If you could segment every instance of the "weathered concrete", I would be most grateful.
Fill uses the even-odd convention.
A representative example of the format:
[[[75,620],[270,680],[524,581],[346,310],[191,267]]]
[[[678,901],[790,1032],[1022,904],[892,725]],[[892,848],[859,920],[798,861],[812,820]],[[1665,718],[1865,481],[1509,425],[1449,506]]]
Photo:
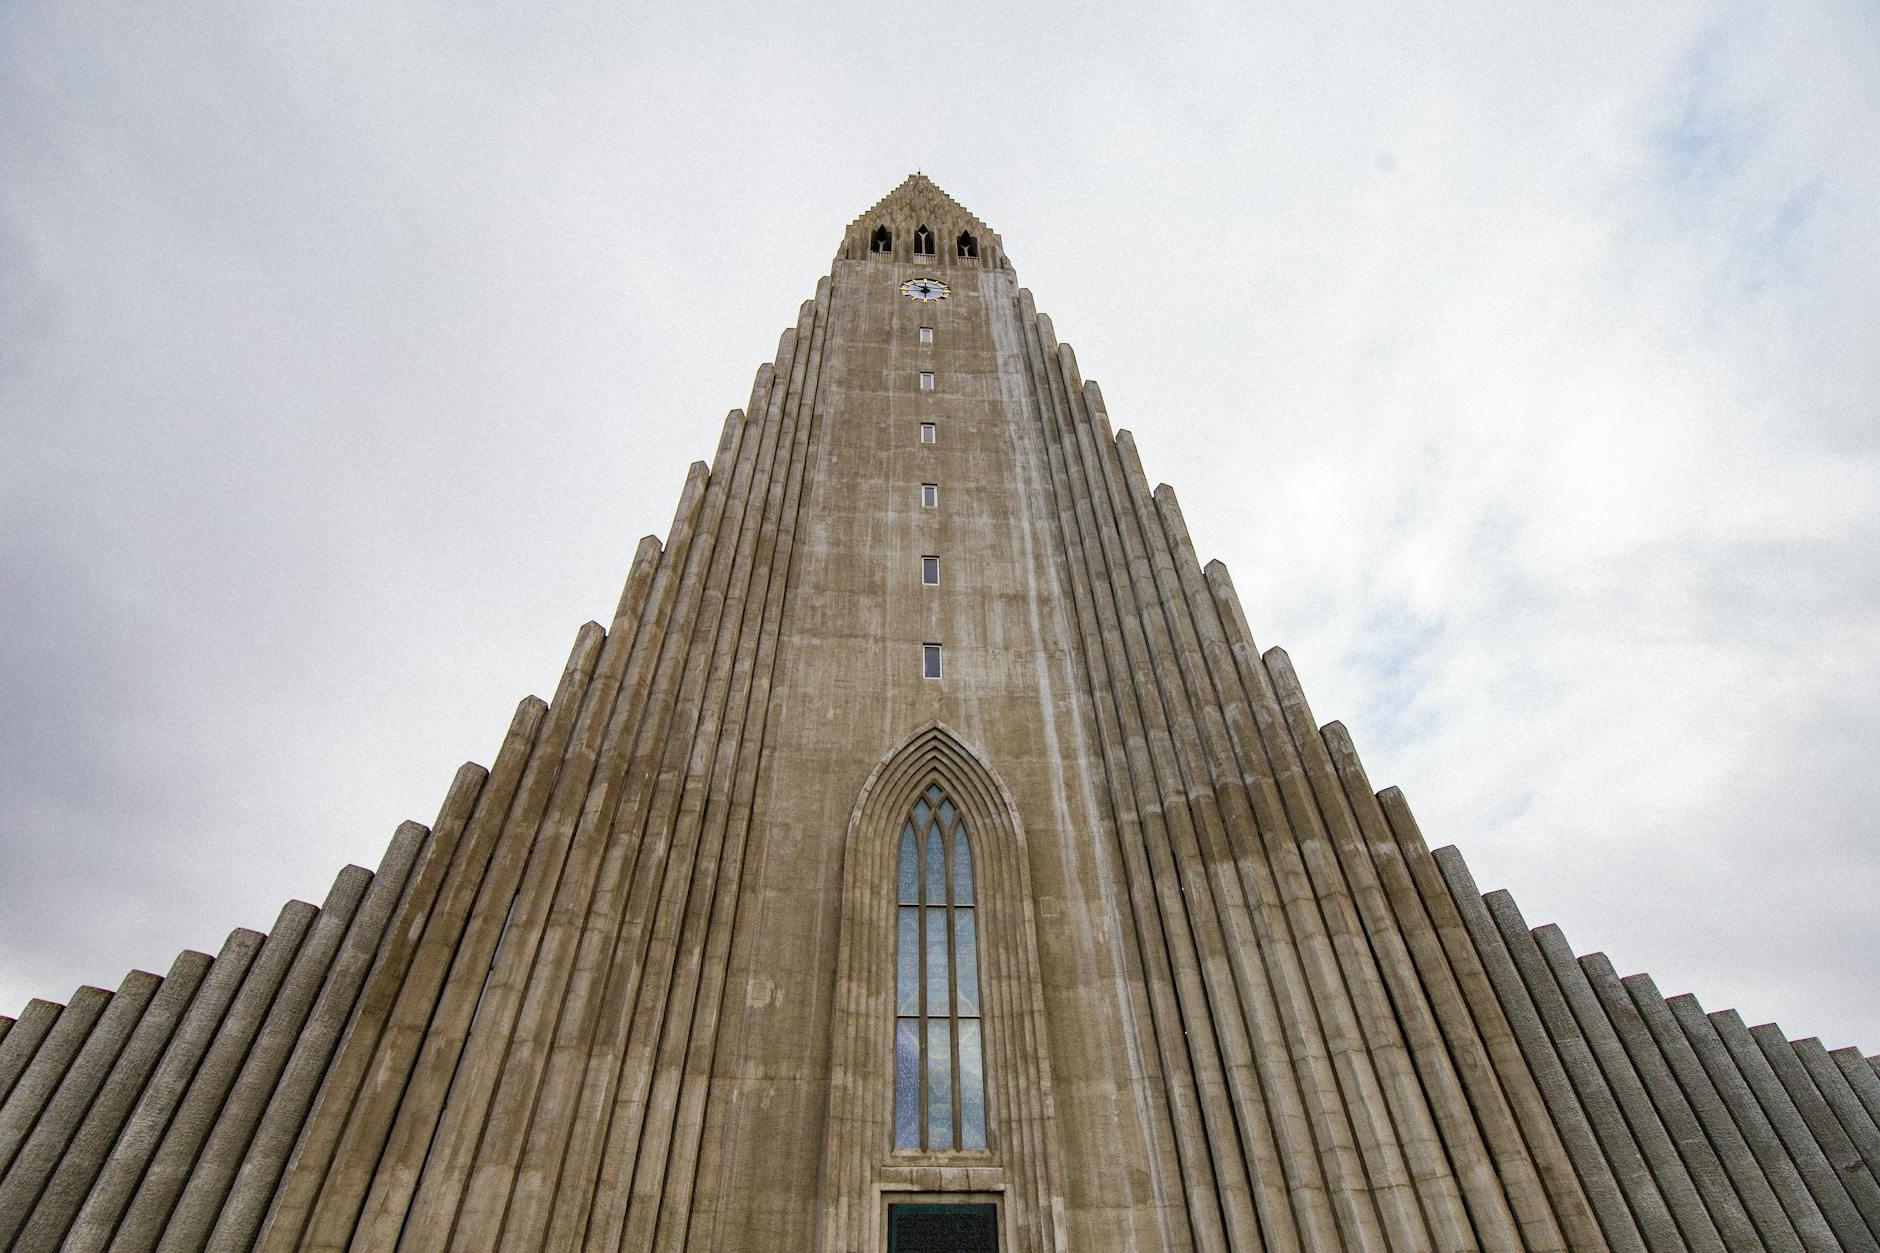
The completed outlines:
[[[815,1250],[882,1253],[891,1203],[969,1201],[996,1206],[1002,1247],[1020,1253],[1826,1248],[1865,1228],[1866,1185],[1822,1176],[1830,1157],[1870,1170],[1880,1083],[1866,1059],[1695,1018],[1544,928],[1531,934],[1505,894],[1482,898],[1454,849],[1432,854],[1399,791],[1375,792],[1343,725],[1319,725],[1287,653],[1258,646],[1224,567],[1202,564],[1171,488],[1157,486],[983,222],[917,175],[849,227],[837,258],[684,485],[666,542],[642,538],[610,621],[580,628],[552,701],[522,701],[491,768],[462,767],[430,828],[405,823],[376,875],[348,867],[319,911],[293,904],[267,937],[239,931],[213,963],[189,954],[153,998],[149,976],[0,1024],[1,1232],[41,1249]],[[910,955],[932,1037],[940,977],[980,1034],[985,1144],[895,1148],[900,995],[898,832],[930,786],[958,813],[973,866],[972,926]],[[906,1076],[934,1102],[976,1072],[932,1049],[933,1073]]]

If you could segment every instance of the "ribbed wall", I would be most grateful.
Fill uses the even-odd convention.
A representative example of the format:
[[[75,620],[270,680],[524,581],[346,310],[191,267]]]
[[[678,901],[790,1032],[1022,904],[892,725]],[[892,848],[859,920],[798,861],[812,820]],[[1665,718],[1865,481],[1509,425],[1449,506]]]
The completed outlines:
[[[1067,846],[1090,866],[1087,881],[1049,860],[991,758],[936,722],[868,747],[870,782],[830,780],[851,820],[839,899],[803,901],[840,940],[820,986],[778,992],[826,1007],[830,1045],[761,1055],[822,1098],[771,1152],[821,1163],[776,1240],[858,1253],[881,1248],[882,1190],[999,1197],[1008,1248],[1226,1250],[1880,1249],[1880,1077],[1873,1060],[1702,1009],[1526,923],[1503,892],[1481,897],[1454,849],[1431,852],[1397,790],[1374,791],[1341,724],[1318,725],[1285,653],[1256,648],[1225,568],[1200,563],[1170,488],[1150,488],[1133,445],[1010,272],[997,236],[919,179],[851,227],[837,265],[865,275],[875,220],[971,223],[995,341],[1014,346],[1005,387],[1024,448],[1039,449],[1027,505],[1069,639],[1071,695],[1039,697],[1089,745],[1090,821]],[[765,1127],[725,1077],[755,1047],[742,1026],[766,960],[739,921],[768,825],[759,778],[772,748],[800,527],[824,449],[839,283],[825,279],[683,490],[666,542],[642,540],[611,624],[581,627],[552,701],[523,700],[491,769],[461,769],[432,828],[401,826],[376,876],[349,866],[320,908],[292,902],[268,935],[238,929],[214,958],[185,952],[164,979],[144,973],[0,1020],[0,1249],[744,1249],[770,1221],[740,1207],[745,1128]],[[923,1160],[894,1175],[881,997],[891,905],[870,895],[887,862],[870,825],[929,777],[945,779],[971,811],[985,869],[987,1023],[996,1153],[959,1166]],[[1116,975],[1054,1000],[1041,986],[1078,977],[1041,959],[1052,917],[1113,957]],[[1135,1119],[1119,1171],[1097,1165],[1107,1146],[1065,1142],[1061,1125]],[[1074,1212],[1091,1179],[1126,1180],[1104,1203],[1138,1216],[1106,1228]],[[1126,1048],[1085,1054],[1064,1042],[1097,1025],[1049,1006],[1093,1005]],[[1128,1073],[1051,1079],[1053,1059],[1114,1055]],[[1116,884],[1118,889],[1065,900],[1066,883]],[[1101,1117],[1064,1106],[1117,1094]],[[909,263],[904,237],[879,265]]]
[[[396,834],[376,875],[354,866],[343,870],[322,907],[291,902],[268,935],[237,929],[215,958],[186,951],[165,978],[134,971],[115,993],[82,987],[65,1007],[35,1000],[0,1040],[0,1247],[29,1250],[249,1248],[370,970],[385,955],[388,924],[431,833],[409,822]],[[462,778],[473,791],[482,774],[472,768]]]

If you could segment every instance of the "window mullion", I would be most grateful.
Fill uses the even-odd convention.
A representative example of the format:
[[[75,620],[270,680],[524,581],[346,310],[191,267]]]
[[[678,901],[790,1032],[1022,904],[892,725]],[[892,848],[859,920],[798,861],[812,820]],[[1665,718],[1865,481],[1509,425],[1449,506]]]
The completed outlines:
[[[916,830],[917,870],[920,877],[920,886],[916,894],[918,919],[917,940],[920,950],[919,1047],[916,1080],[919,1092],[920,1123],[919,1142],[923,1149],[929,1148],[928,1030],[927,914],[925,907],[925,877],[924,832]]]

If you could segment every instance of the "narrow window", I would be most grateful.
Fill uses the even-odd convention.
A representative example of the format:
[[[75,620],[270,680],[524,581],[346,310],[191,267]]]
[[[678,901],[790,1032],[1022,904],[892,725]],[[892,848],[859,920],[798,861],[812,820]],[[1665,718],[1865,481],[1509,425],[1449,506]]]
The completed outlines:
[[[932,423],[921,423],[920,428],[920,442],[924,444],[936,444],[936,425]]]
[[[918,342],[922,345],[931,345],[934,341],[934,331],[932,327],[926,326],[920,326],[918,334]]]
[[[926,508],[937,508],[938,484],[926,483],[921,485],[921,505]]]
[[[923,644],[923,678],[937,679],[942,677],[941,667],[942,646],[937,643]]]
[[[933,372],[919,372],[919,389],[925,391],[930,391],[934,390],[935,384],[934,382],[935,376]]]
[[[923,584],[929,586],[938,586],[940,582],[940,576],[939,572],[940,560],[938,556],[931,555],[921,557],[921,579]]]
[[[923,224],[916,229],[914,236],[914,255],[920,257],[933,257],[935,249],[934,237],[931,231]]]
[[[894,1144],[897,1149],[940,1151],[986,1148],[985,1082],[973,861],[963,816],[937,783],[918,798],[900,834],[897,881],[896,1010],[894,1108]]]
[[[963,231],[957,241],[957,255],[961,258],[978,258],[978,246],[975,237],[968,232]]]
[[[892,236],[885,224],[877,227],[871,238],[870,251],[874,253],[890,253],[892,249]]]

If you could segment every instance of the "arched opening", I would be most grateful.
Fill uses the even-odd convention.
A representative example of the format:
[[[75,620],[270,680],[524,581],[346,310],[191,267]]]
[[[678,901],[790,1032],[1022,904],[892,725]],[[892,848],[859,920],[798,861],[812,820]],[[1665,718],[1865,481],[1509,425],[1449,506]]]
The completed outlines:
[[[935,242],[933,233],[924,224],[915,229],[913,254],[918,257],[932,257],[935,252]]]
[[[892,253],[892,234],[884,224],[877,227],[871,238],[870,249],[871,253]]]
[[[976,238],[969,232],[963,231],[957,239],[957,255],[961,258],[978,258],[978,244]]]

